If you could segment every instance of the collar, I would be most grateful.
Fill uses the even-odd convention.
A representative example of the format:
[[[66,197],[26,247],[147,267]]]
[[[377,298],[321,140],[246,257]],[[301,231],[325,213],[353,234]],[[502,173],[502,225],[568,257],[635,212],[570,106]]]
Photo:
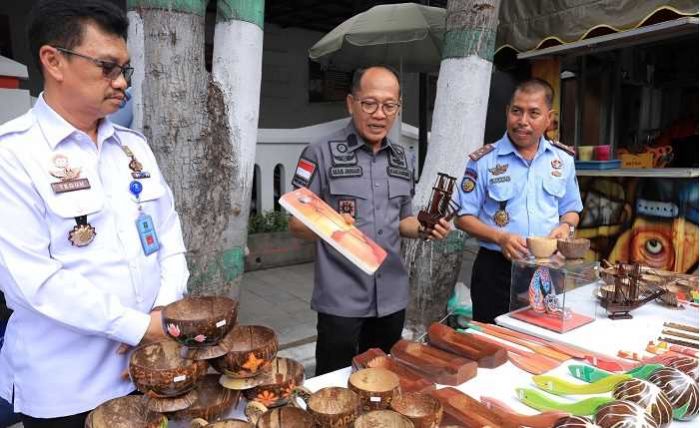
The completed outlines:
[[[37,121],[46,140],[52,150],[62,142],[75,133],[82,132],[78,130],[61,116],[46,103],[42,92],[39,96],[34,106],[33,111]],[[108,119],[102,119],[98,126],[97,133],[98,147],[115,135],[114,127]]]
[[[497,142],[498,146],[498,155],[503,156],[511,154],[515,154],[517,156],[522,158],[522,157],[513,144],[510,139],[507,132],[505,132],[503,137]],[[552,146],[550,142],[541,135],[539,142],[538,149],[536,153],[535,158],[536,158],[546,151],[554,151]]]
[[[345,129],[345,133],[347,136],[348,147],[351,152],[363,147],[370,149],[369,144],[367,144],[357,131],[352,118]],[[392,152],[396,153],[394,146],[388,139],[389,138],[384,138],[380,145],[379,152],[387,148],[391,148]]]

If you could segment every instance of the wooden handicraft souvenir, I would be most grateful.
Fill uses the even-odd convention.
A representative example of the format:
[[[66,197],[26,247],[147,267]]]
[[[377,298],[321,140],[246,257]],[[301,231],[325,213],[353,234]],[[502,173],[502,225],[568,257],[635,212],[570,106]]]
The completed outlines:
[[[99,405],[87,415],[85,422],[85,428],[131,428],[135,427],[144,428],[162,428],[167,426],[167,418],[163,415],[157,412],[149,411],[147,401],[142,396],[130,395],[123,397],[115,398]]]
[[[502,418],[497,414],[478,401],[458,390],[451,387],[446,387],[429,393],[435,397],[441,402],[444,410],[444,415],[443,424],[448,425],[452,424],[469,428],[495,427],[508,428],[520,428],[520,426]]]
[[[196,386],[200,379],[204,377],[207,369],[207,362],[181,358],[179,345],[172,341],[166,340],[137,347],[133,352],[129,361],[129,374],[134,384],[148,399],[148,409],[157,412],[170,412],[184,409],[194,404],[197,398]]]
[[[659,427],[666,427],[671,423],[673,418],[672,407],[666,394],[657,386],[649,382],[638,379],[629,379],[616,385],[611,396],[618,400],[624,400],[632,402],[638,405],[651,415]]]
[[[260,375],[262,383],[250,389],[245,390],[243,394],[250,401],[257,401],[269,408],[281,406],[287,404],[291,398],[293,390],[298,386],[302,385],[304,380],[304,366],[295,360],[278,357],[272,362],[271,368]]]
[[[383,368],[391,371],[399,377],[402,392],[426,392],[437,389],[435,383],[427,379],[418,372],[402,364],[386,354],[380,348],[372,348],[362,354],[360,354],[353,358],[353,370],[359,370],[365,368]]]
[[[341,387],[326,387],[312,393],[306,387],[297,387],[294,391],[294,396],[303,400],[306,404],[306,409],[313,417],[316,427],[321,428],[348,428],[352,426],[354,422],[362,412],[362,404],[359,396],[350,389]],[[294,399],[291,404],[298,406],[298,400]]]
[[[220,373],[232,379],[239,379],[256,378],[256,382],[248,383],[239,388],[227,382],[222,381],[222,385],[236,389],[246,389],[263,383],[265,379],[263,376],[257,377],[270,368],[272,363],[276,356],[278,348],[277,336],[273,330],[265,326],[247,325],[237,325],[222,339],[222,344],[228,351],[224,356],[209,360],[212,367]]]
[[[445,385],[458,385],[476,376],[477,368],[477,363],[472,361],[438,349],[431,346],[405,340],[400,340],[391,348],[391,355],[402,363],[407,365],[431,380],[437,383]]]
[[[364,412],[375,410],[380,410],[387,409],[391,403],[400,393],[400,380],[398,376],[389,370],[381,368],[367,368],[355,372],[351,374],[348,380],[348,388],[353,391],[359,396],[362,406]]]
[[[431,395],[426,393],[403,393],[391,402],[391,409],[407,417],[413,424],[415,428],[438,428],[443,418],[443,409],[442,405],[438,399]]]
[[[453,217],[459,207],[457,203],[452,198],[456,178],[439,172],[431,193],[429,204],[419,211],[417,218],[420,223],[428,232],[433,229],[440,219],[444,218],[448,221]]]
[[[388,410],[376,410],[364,414],[358,417],[353,426],[355,428],[413,428],[414,424],[406,417],[394,411]]]
[[[603,405],[596,411],[594,419],[596,424],[603,428],[633,427],[636,428],[659,428],[654,418],[641,407],[630,401],[617,400]]]
[[[502,347],[481,339],[478,335],[466,333],[460,333],[449,327],[443,324],[437,323],[433,323],[428,330],[428,338],[430,345],[441,349],[464,357],[477,362],[479,367],[490,368],[494,368],[503,364],[509,359],[506,350]]]
[[[174,412],[169,415],[170,419],[183,420],[188,420],[200,418],[206,420],[215,420],[228,412],[238,401],[240,397],[240,392],[224,388],[219,383],[219,375],[211,373],[206,375],[199,383],[197,387],[197,399],[191,406],[186,409]]]
[[[648,380],[660,388],[667,396],[673,408],[673,418],[682,421],[693,419],[698,415],[699,407],[699,396],[698,384],[691,378],[679,370],[674,368],[665,367],[656,371],[650,376]]]
[[[614,269],[614,274],[609,268],[604,271],[604,277],[608,283],[612,278],[613,284],[607,284],[609,285],[600,289],[598,294],[603,306],[608,312],[609,319],[632,319],[631,311],[657,298],[663,294],[664,290],[661,288],[645,284],[642,271],[642,266],[638,264],[632,264],[632,265],[620,263]]]
[[[533,415],[525,415],[517,412],[503,402],[494,398],[482,396],[480,400],[486,407],[498,415],[504,420],[521,427],[538,428],[551,428],[555,422],[571,416],[569,413],[560,411],[548,411]]]
[[[183,357],[194,359],[209,359],[224,355],[228,351],[220,343],[225,336],[236,324],[238,309],[238,301],[222,296],[189,296],[165,306],[162,312],[162,320],[163,330],[173,339],[183,346]]]

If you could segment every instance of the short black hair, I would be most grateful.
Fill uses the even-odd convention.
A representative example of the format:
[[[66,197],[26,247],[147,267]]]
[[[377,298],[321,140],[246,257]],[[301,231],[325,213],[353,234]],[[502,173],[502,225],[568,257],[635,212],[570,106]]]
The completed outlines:
[[[355,94],[361,90],[361,82],[362,78],[367,71],[372,68],[382,68],[390,72],[394,75],[396,79],[399,84],[399,97],[401,94],[400,78],[397,71],[391,66],[383,64],[378,64],[380,65],[375,65],[356,69],[353,74],[352,81],[350,89],[350,94]]]
[[[513,92],[509,103],[512,104],[514,96],[518,92],[529,93],[540,92],[540,91],[544,92],[546,105],[551,110],[553,105],[554,91],[551,85],[546,81],[540,78],[532,78],[518,84]]]
[[[108,0],[39,0],[34,6],[30,12],[27,29],[30,51],[38,68],[42,70],[39,54],[40,48],[45,45],[59,46],[66,49],[73,49],[82,43],[86,24],[91,23],[96,25],[101,31],[118,36],[126,40],[128,29],[128,20],[124,11]]]

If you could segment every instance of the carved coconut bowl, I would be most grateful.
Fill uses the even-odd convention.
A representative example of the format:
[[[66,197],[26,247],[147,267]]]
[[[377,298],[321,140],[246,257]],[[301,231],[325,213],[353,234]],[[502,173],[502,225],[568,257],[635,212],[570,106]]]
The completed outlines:
[[[389,370],[381,368],[366,368],[353,373],[348,380],[348,387],[357,394],[360,398],[362,405],[364,411],[378,410],[387,409],[395,398],[400,392],[400,380],[398,376]]]
[[[403,393],[394,399],[390,404],[391,409],[405,416],[412,421],[416,428],[437,428],[442,420],[443,414],[443,407],[439,400],[429,394],[414,392],[409,393]]]
[[[552,238],[540,237],[528,237],[526,240],[528,249],[533,256],[537,258],[547,258],[551,256],[557,249],[557,240]]]
[[[299,387],[294,390],[294,395],[302,399],[306,403],[307,411],[313,416],[316,426],[320,428],[342,428],[351,427],[354,422],[360,414],[362,409],[362,405],[359,396],[350,389],[341,387],[326,387],[312,393],[304,387]],[[291,404],[298,405],[298,401],[293,400]]]
[[[219,375],[215,374],[207,374],[199,383],[197,387],[197,399],[192,405],[185,409],[173,413],[168,416],[172,419],[181,420],[188,420],[200,418],[208,421],[216,419],[225,414],[233,407],[240,397],[240,392],[224,388],[219,383]]]
[[[86,428],[160,428],[165,423],[167,426],[167,419],[160,413],[149,411],[147,404],[147,397],[131,395],[110,400],[98,406],[88,414],[85,423]]]
[[[191,348],[200,348],[216,346],[234,326],[237,318],[238,304],[236,300],[221,296],[196,296],[194,297],[187,297],[167,305],[162,312],[163,329],[168,335],[182,345]],[[218,356],[223,355],[227,350],[221,349]],[[208,358],[214,358],[210,354]]]
[[[257,401],[269,408],[281,406],[288,403],[295,388],[303,384],[304,378],[304,366],[295,360],[278,357],[272,362],[271,369],[259,375],[262,379],[261,384],[250,389],[244,391],[245,397],[250,401]]]
[[[249,325],[237,325],[222,339],[222,344],[228,351],[224,356],[209,360],[211,366],[220,373],[232,378],[247,378],[254,377],[269,369],[276,356],[278,348],[277,336],[273,330],[265,326]]]
[[[193,390],[200,379],[205,375],[207,368],[207,362],[185,359],[180,356],[180,346],[172,341],[167,340],[159,342],[141,346],[133,351],[129,363],[129,374],[136,387],[149,398],[169,398],[181,396]]]
[[[376,410],[364,414],[357,418],[354,424],[354,428],[413,428],[414,426],[410,419],[394,411],[388,410]]]
[[[562,254],[566,259],[578,259],[583,258],[590,247],[590,240],[583,238],[574,238],[576,239],[558,240],[557,243],[557,248]]]

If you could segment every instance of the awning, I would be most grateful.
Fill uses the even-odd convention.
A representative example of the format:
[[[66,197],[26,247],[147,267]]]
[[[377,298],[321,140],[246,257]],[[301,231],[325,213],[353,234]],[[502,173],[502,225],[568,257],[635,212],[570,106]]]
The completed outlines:
[[[508,48],[521,52],[575,42],[592,37],[634,29],[642,26],[683,16],[693,16],[698,14],[698,0],[531,0],[527,1],[513,0],[504,0],[501,5],[497,41],[497,51]]]

